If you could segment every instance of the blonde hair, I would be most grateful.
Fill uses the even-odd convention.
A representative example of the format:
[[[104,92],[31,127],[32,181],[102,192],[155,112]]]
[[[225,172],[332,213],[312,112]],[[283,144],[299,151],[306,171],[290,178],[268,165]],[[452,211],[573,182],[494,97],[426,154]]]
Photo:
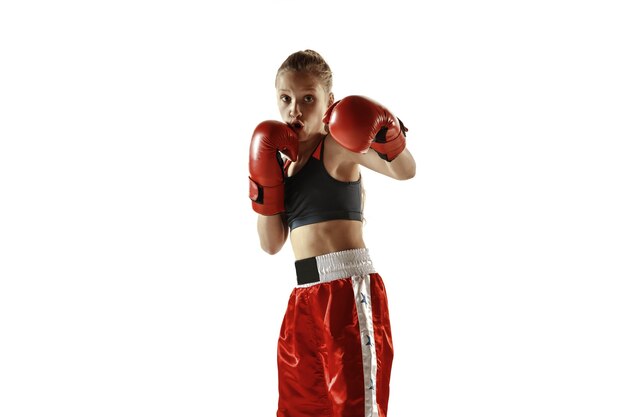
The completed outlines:
[[[318,78],[325,91],[329,94],[332,90],[332,71],[327,63],[320,54],[313,50],[307,49],[305,50],[296,52],[291,54],[281,65],[277,71],[275,82],[275,84],[280,74],[285,71],[290,71],[311,73]]]

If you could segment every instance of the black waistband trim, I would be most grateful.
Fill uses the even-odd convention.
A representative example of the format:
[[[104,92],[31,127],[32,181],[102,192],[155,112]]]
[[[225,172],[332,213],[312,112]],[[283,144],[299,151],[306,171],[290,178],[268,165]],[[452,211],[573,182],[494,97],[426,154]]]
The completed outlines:
[[[298,285],[301,285],[318,282],[320,281],[319,271],[317,266],[317,262],[315,257],[313,257],[295,261],[295,264],[297,280]]]

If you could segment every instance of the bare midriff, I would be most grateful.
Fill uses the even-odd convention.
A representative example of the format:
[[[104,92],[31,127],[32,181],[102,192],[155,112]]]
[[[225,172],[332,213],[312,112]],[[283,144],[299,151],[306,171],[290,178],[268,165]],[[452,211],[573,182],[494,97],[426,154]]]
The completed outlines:
[[[292,247],[296,260],[317,256],[333,252],[366,247],[363,238],[363,225],[361,221],[349,220],[332,220],[298,227],[290,232],[290,238]]]

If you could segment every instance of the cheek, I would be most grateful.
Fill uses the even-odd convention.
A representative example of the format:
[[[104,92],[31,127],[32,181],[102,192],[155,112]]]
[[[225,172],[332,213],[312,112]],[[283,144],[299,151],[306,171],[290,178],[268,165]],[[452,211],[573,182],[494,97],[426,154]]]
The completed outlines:
[[[280,114],[283,118],[288,116],[288,109],[283,105],[284,104],[279,102],[278,107],[278,109]]]
[[[322,104],[318,104],[312,108],[312,110],[310,113],[310,117],[321,122],[322,119],[325,113],[326,107]]]

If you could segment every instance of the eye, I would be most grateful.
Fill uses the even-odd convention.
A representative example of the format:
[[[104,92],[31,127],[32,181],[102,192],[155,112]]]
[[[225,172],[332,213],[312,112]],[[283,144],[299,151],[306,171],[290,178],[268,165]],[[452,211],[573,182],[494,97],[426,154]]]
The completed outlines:
[[[312,103],[314,100],[314,96],[310,95],[308,95],[304,97],[304,101],[307,103]]]
[[[287,103],[288,103],[292,100],[291,99],[289,96],[285,95],[281,95],[280,98],[281,101]]]

